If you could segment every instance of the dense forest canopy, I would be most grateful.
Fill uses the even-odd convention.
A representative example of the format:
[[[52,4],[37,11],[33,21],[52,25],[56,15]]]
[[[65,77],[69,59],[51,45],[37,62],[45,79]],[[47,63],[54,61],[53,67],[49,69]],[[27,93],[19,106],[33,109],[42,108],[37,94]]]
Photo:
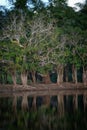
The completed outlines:
[[[81,9],[77,12],[71,7],[68,6],[66,0],[49,0],[48,4],[46,5],[43,1],[39,0],[40,1],[30,0],[7,0],[12,3],[11,4],[15,5],[9,10],[8,10],[3,7],[3,11],[1,6],[0,11],[0,67],[0,83],[9,83],[11,82],[9,78],[11,78],[14,84],[16,85],[20,78],[22,84],[25,86],[31,81],[35,84],[37,82],[37,78],[43,78],[45,83],[49,83],[50,81],[50,77],[54,71],[56,75],[56,82],[59,84],[65,81],[68,82],[69,80],[69,74],[71,71],[71,78],[72,82],[77,83],[78,81],[78,71],[81,71],[82,77],[82,81],[86,86],[87,84],[87,21],[87,13],[86,15],[87,9],[87,0],[83,6],[80,5]]]

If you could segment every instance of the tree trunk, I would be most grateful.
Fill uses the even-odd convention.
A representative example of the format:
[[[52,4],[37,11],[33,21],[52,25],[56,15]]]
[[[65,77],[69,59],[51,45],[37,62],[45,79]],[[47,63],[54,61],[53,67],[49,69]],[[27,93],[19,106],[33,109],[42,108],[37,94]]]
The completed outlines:
[[[43,76],[43,81],[46,85],[47,84],[51,83],[50,77],[48,72],[47,74]]]
[[[58,66],[57,71],[57,76],[58,74],[57,79],[57,83],[58,85],[62,83],[63,83],[63,72],[64,68],[63,65],[59,65],[61,66]]]
[[[11,74],[13,83],[16,87],[16,72],[12,72]]]
[[[27,72],[22,72],[21,75],[21,80],[24,87],[26,87],[27,83]]]
[[[83,83],[86,87],[87,85],[87,68],[83,67]]]
[[[65,82],[68,82],[68,71],[69,69],[67,65],[65,68]]]
[[[27,82],[27,75],[28,75],[26,70],[23,70],[23,72],[21,72],[21,80],[24,88],[25,86],[26,88]],[[26,55],[24,55],[23,58],[23,63],[26,63]]]
[[[78,83],[77,74],[77,67],[76,69],[75,65],[72,65],[72,78],[73,82],[77,84]]]
[[[36,78],[35,73],[37,72],[33,71],[30,73],[32,73],[32,77],[34,85],[36,82]]]

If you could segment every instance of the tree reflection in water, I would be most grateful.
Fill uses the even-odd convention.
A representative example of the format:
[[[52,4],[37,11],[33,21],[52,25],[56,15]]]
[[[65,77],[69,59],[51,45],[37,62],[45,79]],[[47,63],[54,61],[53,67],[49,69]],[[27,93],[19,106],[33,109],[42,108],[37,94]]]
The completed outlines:
[[[28,102],[26,102],[26,97],[22,97],[4,98],[0,98],[0,130],[84,130],[82,129],[87,130],[87,117],[86,104],[86,100],[84,96],[82,95],[77,95],[79,96],[73,95],[75,96],[69,95],[70,96],[61,95],[56,96],[52,96],[52,97],[47,96],[41,97],[37,97],[35,101],[35,97],[29,97],[27,98]]]

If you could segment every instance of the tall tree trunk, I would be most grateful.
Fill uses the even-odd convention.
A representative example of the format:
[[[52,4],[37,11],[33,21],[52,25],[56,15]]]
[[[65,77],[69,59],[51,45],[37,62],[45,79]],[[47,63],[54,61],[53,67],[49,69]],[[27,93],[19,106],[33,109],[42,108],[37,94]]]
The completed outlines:
[[[87,67],[83,67],[83,82],[86,87],[87,85]]]
[[[68,64],[65,68],[65,82],[68,82],[68,70],[69,72]]]
[[[25,71],[21,73],[21,80],[24,87],[26,87],[27,83],[27,71],[26,73]]]
[[[43,82],[46,84],[52,83],[51,82],[49,73],[48,73],[44,75],[43,78]]]
[[[78,83],[77,74],[77,67],[76,69],[75,65],[72,65],[72,78],[73,82],[77,84]]]
[[[63,76],[64,66],[63,65],[59,65],[57,69],[57,84],[59,84],[63,83]]]
[[[24,88],[25,86],[26,88],[27,82],[27,75],[28,75],[26,70],[23,70],[23,72],[21,72],[21,80]],[[26,55],[24,55],[23,58],[23,62],[25,65],[26,61]]]
[[[32,73],[32,77],[34,85],[36,82],[36,78],[35,73],[37,72],[33,71],[30,73]]]
[[[12,71],[14,72],[11,72],[12,80],[14,85],[16,86],[16,71]]]

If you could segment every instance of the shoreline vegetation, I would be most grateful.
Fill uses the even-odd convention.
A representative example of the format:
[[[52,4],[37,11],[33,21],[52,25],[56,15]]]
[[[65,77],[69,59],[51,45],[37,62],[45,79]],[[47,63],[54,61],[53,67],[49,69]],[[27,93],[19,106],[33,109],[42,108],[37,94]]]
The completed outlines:
[[[0,84],[14,84],[15,87],[18,84],[22,84],[24,87],[30,84],[34,84],[41,83],[48,84],[52,82],[57,84],[59,87],[64,82],[69,82],[77,84],[80,82],[87,86],[87,21],[87,0],[85,2],[83,5],[79,4],[80,10],[76,12],[73,8],[68,6],[66,0],[55,0],[49,1],[47,7],[41,0],[39,1],[20,0],[13,1],[7,0],[15,6],[10,10],[6,10],[3,6],[3,10],[0,6],[0,42]],[[30,7],[30,2],[33,7]]]

